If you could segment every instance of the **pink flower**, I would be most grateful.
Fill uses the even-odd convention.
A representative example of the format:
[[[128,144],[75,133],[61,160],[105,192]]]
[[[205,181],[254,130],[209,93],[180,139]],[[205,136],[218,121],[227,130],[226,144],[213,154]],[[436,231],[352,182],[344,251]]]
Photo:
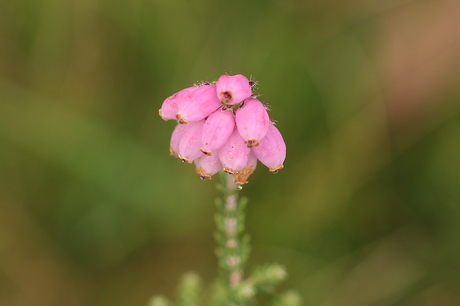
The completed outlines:
[[[238,185],[242,185],[248,183],[247,178],[255,171],[257,164],[257,159],[253,153],[251,152],[248,158],[248,161],[245,167],[241,170],[236,173],[233,174],[233,175],[235,179],[235,183]]]
[[[252,98],[245,101],[242,107],[237,110],[235,118],[238,131],[245,141],[248,147],[253,147],[258,146],[260,141],[266,134],[268,130],[270,121],[269,116],[266,109],[264,104],[258,100]]]
[[[180,158],[179,155],[179,147],[182,137],[185,133],[193,124],[192,122],[192,124],[184,125],[180,124],[176,125],[176,126],[172,134],[170,142],[170,154],[176,158]]]
[[[221,102],[230,105],[234,105],[240,103],[252,95],[252,90],[248,80],[245,76],[239,74],[237,75],[222,75],[218,80],[216,84],[217,95]]]
[[[198,121],[204,119],[221,106],[221,103],[217,97],[215,93],[216,85],[211,84],[207,84],[199,87],[184,99],[183,103],[179,104],[177,113],[176,114],[176,118],[178,122],[184,124],[188,122]]]
[[[235,118],[232,110],[228,109],[218,109],[207,118],[204,125],[202,136],[202,142],[201,151],[208,155],[212,155],[212,153],[222,147],[227,141],[229,137],[233,131],[235,126]]]
[[[204,155],[194,160],[196,167],[196,171],[200,178],[205,179],[211,179],[212,176],[222,170],[222,165],[219,158],[217,154],[215,154],[211,156]]]
[[[194,86],[193,87],[189,87],[182,90],[169,97],[164,101],[160,110],[159,109],[159,114],[162,118],[163,120],[168,121],[166,120],[176,119],[176,115],[179,107],[184,101],[186,97],[187,97],[197,89],[198,87]]]
[[[260,141],[259,146],[252,148],[252,151],[257,158],[263,164],[268,167],[270,172],[276,172],[284,167],[283,165],[286,155],[286,146],[282,136],[278,129],[271,123],[270,123],[268,131],[264,138]]]
[[[201,137],[204,124],[204,120],[197,122],[188,124],[190,125],[182,136],[180,140],[179,147],[179,158],[188,163],[190,163],[197,158],[202,156],[204,154],[200,151],[201,143]]]
[[[247,165],[250,153],[250,149],[246,145],[243,139],[238,132],[235,128],[227,141],[224,145],[218,152],[219,158],[222,163],[223,167],[222,171],[232,174],[236,173],[241,170]]]
[[[259,159],[272,173],[282,169],[286,154],[286,146],[280,132],[271,122],[265,105],[253,97],[252,88],[254,81],[249,82],[246,77],[239,75],[224,75],[219,78],[216,85],[202,82],[192,87],[186,88],[167,98],[163,103],[159,113],[164,120],[176,119],[178,123],[172,134],[170,142],[170,154],[189,163],[195,162],[197,174],[203,179],[208,179],[221,170],[233,175],[236,184],[241,185],[247,183],[247,179],[255,171]]]

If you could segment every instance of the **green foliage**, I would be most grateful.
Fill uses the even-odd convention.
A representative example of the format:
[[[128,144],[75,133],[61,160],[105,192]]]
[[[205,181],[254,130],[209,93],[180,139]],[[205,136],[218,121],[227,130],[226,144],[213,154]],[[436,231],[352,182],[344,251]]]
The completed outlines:
[[[290,272],[288,286],[297,289],[306,305],[396,305],[400,306],[460,304],[460,187],[460,86],[458,40],[458,1],[440,0],[408,1],[266,1],[158,0],[152,1],[0,0],[0,305],[144,305],[156,291],[172,299],[180,273],[192,270],[199,272],[204,282],[203,296],[208,296],[206,284],[216,276],[215,243],[212,236],[216,179],[201,182],[191,166],[168,156],[169,137],[176,123],[162,121],[157,113],[164,98],[199,80],[212,81],[224,73],[252,75],[263,90],[262,101],[274,107],[270,114],[276,120],[288,147],[285,168],[273,176],[260,163],[241,193],[251,200],[245,210],[247,231],[251,234],[251,264],[243,279],[247,279],[254,263],[279,262]]]
[[[219,280],[215,282],[211,288],[210,293],[210,305],[223,306],[229,305],[228,304],[228,292],[226,288],[221,280]]]
[[[278,264],[268,264],[261,267],[257,267],[253,273],[249,277],[245,282],[251,285],[255,288],[260,292],[268,293],[273,291],[276,285],[285,280],[287,273],[284,267]]]
[[[197,306],[202,305],[201,301],[202,297],[201,281],[198,275],[194,273],[190,272],[183,276],[180,284],[178,290],[178,306]]]
[[[220,176],[222,183],[216,187],[223,194],[223,198],[216,201],[218,212],[215,217],[217,231],[215,235],[218,246],[216,253],[219,265],[220,278],[211,289],[208,300],[211,306],[222,306],[235,305],[244,306],[257,305],[257,294],[269,294],[273,296],[275,305],[295,306],[300,305],[300,298],[296,293],[292,292],[278,296],[274,288],[287,278],[287,273],[284,267],[278,264],[267,264],[256,268],[248,277],[244,279],[244,268],[250,253],[248,235],[244,235],[244,209],[247,205],[247,198],[239,199],[237,189],[232,176],[222,172]],[[178,289],[178,306],[199,306],[202,296],[200,278],[194,273],[188,273],[183,276]]]

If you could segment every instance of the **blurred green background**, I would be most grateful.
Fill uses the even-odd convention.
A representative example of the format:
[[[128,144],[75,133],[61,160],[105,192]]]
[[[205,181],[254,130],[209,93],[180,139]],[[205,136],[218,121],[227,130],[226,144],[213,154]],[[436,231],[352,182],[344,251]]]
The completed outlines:
[[[460,86],[460,2],[452,0],[388,1],[288,0],[220,1],[142,0],[120,1],[88,0],[21,0],[0,2],[0,305],[145,305],[154,293],[173,297],[178,279],[185,271],[196,270],[209,285],[217,276],[213,236],[217,179],[202,182],[194,172],[194,167],[168,156],[169,137],[176,123],[162,121],[157,112],[166,97],[198,81],[213,81],[223,74],[244,74],[258,81],[262,101],[268,103],[289,148],[284,170],[273,176],[261,164],[241,193],[249,198],[246,227],[252,238],[253,252],[248,267],[274,261],[286,265],[290,276],[284,287],[300,291],[306,305],[460,305]]]

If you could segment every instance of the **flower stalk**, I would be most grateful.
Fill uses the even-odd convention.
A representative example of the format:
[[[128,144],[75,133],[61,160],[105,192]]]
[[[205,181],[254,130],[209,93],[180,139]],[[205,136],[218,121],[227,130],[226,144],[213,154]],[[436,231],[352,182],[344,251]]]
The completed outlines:
[[[257,95],[252,92],[256,83],[240,75],[223,75],[214,83],[202,82],[184,89],[169,97],[163,102],[159,115],[165,120],[178,120],[170,141],[170,155],[189,163],[195,162],[197,175],[203,179],[209,179],[219,172],[221,183],[218,188],[224,196],[216,201],[218,212],[215,218],[217,229],[215,236],[217,243],[216,255],[218,259],[220,279],[209,292],[209,299],[204,298],[200,279],[196,273],[189,273],[184,276],[178,289],[177,304],[173,304],[167,299],[161,296],[152,297],[150,306],[197,306],[203,303],[215,306],[248,306],[257,305],[257,294],[273,294],[273,306],[299,306],[302,302],[297,294],[290,292],[280,295],[276,293],[275,287],[286,278],[286,272],[283,266],[275,263],[258,267],[246,277],[244,273],[244,268],[250,253],[249,236],[244,234],[245,208],[247,204],[246,198],[239,198],[238,193],[256,168],[258,161],[269,168],[270,172],[275,173],[282,168],[286,155],[286,146],[282,136],[267,113],[268,109],[264,103],[256,99]]]
[[[223,199],[217,200],[218,213],[216,216],[216,223],[218,231],[216,234],[216,239],[218,246],[216,251],[219,262],[222,282],[226,290],[229,301],[236,303],[239,289],[243,279],[243,268],[249,255],[249,236],[243,235],[244,227],[244,209],[247,203],[246,199],[239,199],[238,194],[238,186],[235,182],[234,177],[224,172],[220,172],[222,184],[218,187],[223,195]]]

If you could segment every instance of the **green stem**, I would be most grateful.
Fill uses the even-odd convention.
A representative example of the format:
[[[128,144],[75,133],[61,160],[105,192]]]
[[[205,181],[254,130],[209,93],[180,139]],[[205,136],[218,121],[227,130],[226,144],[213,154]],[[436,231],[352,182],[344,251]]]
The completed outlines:
[[[225,173],[221,173],[222,185],[219,189],[223,194],[223,201],[218,202],[219,211],[216,220],[218,231],[217,235],[218,247],[218,255],[222,280],[228,294],[230,305],[236,303],[238,299],[236,295],[238,286],[241,284],[243,276],[243,268],[249,253],[249,248],[248,239],[242,236],[244,229],[244,212],[243,210],[246,205],[246,201],[238,199],[238,188],[233,177]]]

